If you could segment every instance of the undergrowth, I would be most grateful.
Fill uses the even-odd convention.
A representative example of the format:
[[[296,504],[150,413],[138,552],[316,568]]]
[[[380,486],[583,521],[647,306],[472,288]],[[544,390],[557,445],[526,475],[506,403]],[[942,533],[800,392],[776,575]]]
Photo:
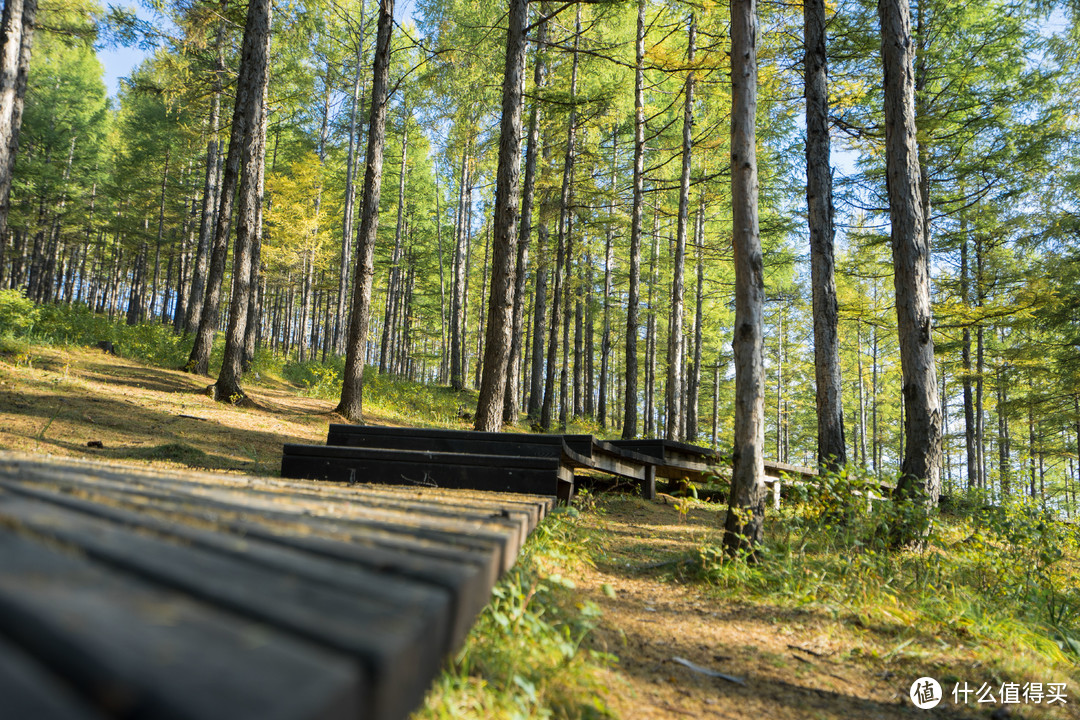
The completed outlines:
[[[576,509],[552,514],[534,531],[514,567],[495,587],[493,598],[478,619],[465,644],[430,691],[423,708],[413,715],[413,720],[550,718],[580,720],[612,716],[603,699],[601,672],[613,662],[613,657],[582,646],[582,642],[598,621],[601,613],[594,603],[577,599],[571,577],[582,564],[592,562],[588,553],[587,530]]]
[[[1080,586],[1077,581],[1080,540],[1076,526],[1061,521],[1033,503],[1019,499],[993,506],[980,494],[966,495],[947,512],[934,513],[919,548],[894,549],[890,542],[891,529],[915,521],[923,511],[909,503],[877,500],[868,508],[866,493],[876,488],[877,479],[850,468],[827,476],[787,498],[784,509],[767,522],[766,539],[757,564],[728,560],[718,546],[703,541],[693,557],[675,567],[682,578],[710,584],[720,596],[746,598],[748,593],[766,601],[821,611],[851,626],[866,629],[893,646],[886,650],[870,645],[865,652],[873,661],[928,663],[944,648],[965,649],[1000,680],[1021,678],[1042,682],[1047,667],[1074,676],[1080,657]]]

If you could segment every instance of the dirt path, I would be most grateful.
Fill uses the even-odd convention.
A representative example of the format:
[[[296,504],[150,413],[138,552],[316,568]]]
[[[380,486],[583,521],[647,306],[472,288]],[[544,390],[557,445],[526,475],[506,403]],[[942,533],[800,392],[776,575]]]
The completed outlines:
[[[611,498],[599,502],[597,564],[575,579],[582,596],[600,605],[604,621],[591,637],[592,647],[619,657],[610,674],[608,701],[621,718],[640,720],[679,718],[765,718],[780,720],[827,720],[917,718],[1077,718],[1076,703],[1066,707],[957,708],[949,697],[935,710],[915,709],[908,696],[912,682],[924,672],[941,677],[942,664],[958,670],[967,662],[962,648],[943,648],[936,661],[905,652],[895,628],[867,627],[849,617],[835,616],[827,611],[776,606],[750,598],[733,601],[702,584],[681,582],[663,561],[707,544],[719,545],[723,509],[698,503],[684,515],[672,504],[647,503],[635,498]],[[675,657],[734,679],[714,678],[686,666]],[[970,672],[987,676],[991,669],[975,667]]]

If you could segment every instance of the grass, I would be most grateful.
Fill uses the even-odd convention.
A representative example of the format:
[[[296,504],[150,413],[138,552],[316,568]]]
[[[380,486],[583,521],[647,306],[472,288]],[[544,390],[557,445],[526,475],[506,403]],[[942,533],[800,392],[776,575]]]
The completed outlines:
[[[588,518],[575,510],[565,510],[547,518],[533,534],[514,568],[500,581],[463,647],[431,690],[422,709],[413,714],[413,720],[516,718],[549,718],[586,719],[612,717],[604,699],[603,671],[613,663],[613,656],[583,647],[583,642],[601,617],[597,604],[576,599],[573,577],[584,564],[590,564]]]

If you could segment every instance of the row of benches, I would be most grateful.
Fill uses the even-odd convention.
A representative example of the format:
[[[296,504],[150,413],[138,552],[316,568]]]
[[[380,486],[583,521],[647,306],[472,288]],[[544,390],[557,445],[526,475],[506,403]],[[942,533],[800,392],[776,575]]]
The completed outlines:
[[[513,564],[528,534],[554,505],[553,498],[424,487],[346,486],[128,467],[0,453],[0,717],[75,720],[106,717],[219,718],[233,720],[295,720],[321,718],[403,720],[420,702],[448,655],[458,650],[499,576]]]
[[[673,479],[698,479],[720,469],[718,455],[709,449],[667,440],[627,440],[603,441],[586,434],[529,434],[330,424],[326,445],[286,444],[283,449],[281,476],[290,478],[470,489],[550,495],[567,502],[575,490],[575,473],[585,471],[605,473],[640,484],[644,498],[655,498],[657,477]]]

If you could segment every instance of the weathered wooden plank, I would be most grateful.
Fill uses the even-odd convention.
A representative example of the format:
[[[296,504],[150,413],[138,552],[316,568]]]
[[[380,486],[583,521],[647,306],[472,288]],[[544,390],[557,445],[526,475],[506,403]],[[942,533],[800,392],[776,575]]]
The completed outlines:
[[[84,476],[72,478],[59,471],[45,475],[28,470],[21,479],[37,489],[53,488],[65,492],[74,492],[96,503],[108,503],[133,510],[165,517],[169,520],[210,527],[244,538],[252,538],[355,564],[370,571],[425,583],[445,589],[453,600],[454,631],[452,636],[455,647],[461,641],[473,619],[488,601],[496,576],[496,558],[492,555],[440,546],[428,547],[416,541],[404,544],[379,542],[380,538],[340,530],[338,525],[303,516],[269,516],[265,513],[251,513],[249,508],[207,500],[175,491],[167,492],[105,478]]]
[[[296,718],[355,718],[366,705],[368,689],[363,672],[349,659],[245,618],[212,607],[13,533],[6,525],[0,529],[0,632],[58,675],[107,715],[123,717],[242,720],[288,720]],[[5,713],[12,708],[0,699]]]
[[[0,638],[0,716],[15,719],[24,718],[36,720],[99,720],[102,716],[84,701],[77,698],[63,682],[19,648]]]
[[[485,432],[436,428],[420,428],[340,424],[332,423],[329,428],[327,445],[349,444],[337,441],[347,436],[357,438],[357,442],[363,442],[370,447],[385,447],[382,441],[403,437],[434,439],[454,439],[470,441],[546,444],[558,445],[562,443],[575,452],[587,455],[591,449],[593,437],[587,434],[551,434],[529,433]]]
[[[161,537],[47,503],[0,495],[0,523],[78,548],[88,556],[153,583],[179,591],[248,618],[294,634],[316,644],[355,657],[367,675],[369,691],[361,712],[372,718],[401,719],[421,701],[431,677],[437,672],[448,644],[449,619],[447,606],[419,592],[412,602],[393,603],[313,581],[291,570],[271,569],[190,545],[179,545]]]
[[[480,558],[491,556],[484,563],[493,562],[492,578],[512,565],[519,547],[517,532],[507,528],[505,522],[493,519],[487,522],[463,522],[428,516],[421,513],[394,513],[369,508],[360,503],[330,503],[299,500],[265,491],[257,481],[248,485],[216,486],[212,483],[186,483],[182,480],[143,476],[138,479],[144,485],[197,498],[205,502],[216,501],[235,511],[244,512],[255,521],[296,522],[360,542],[369,542],[405,548],[429,549],[434,556],[452,557],[464,552]],[[113,469],[71,471],[38,467],[37,472],[100,477],[111,476],[123,481],[135,477]],[[21,473],[33,473],[33,465],[23,464]]]
[[[466,453],[431,453],[418,451],[291,445],[285,445],[281,469],[282,477],[327,480],[342,482],[365,482],[450,488],[451,487],[557,496],[560,461],[553,458],[489,455],[477,455]]]
[[[405,450],[442,453],[461,453],[523,457],[546,457],[559,459],[573,467],[590,467],[588,452],[592,445],[581,440],[592,436],[573,436],[575,445],[586,452],[581,452],[570,448],[561,435],[520,434],[404,428],[373,428],[366,426],[331,424],[327,440],[327,446],[364,448],[372,450]]]
[[[285,572],[309,582],[319,583],[337,588],[352,595],[367,597],[413,612],[440,612],[450,615],[451,632],[440,652],[446,653],[463,641],[475,616],[474,608],[465,608],[459,602],[460,596],[438,583],[432,583],[429,578],[407,578],[342,561],[338,558],[314,556],[299,549],[272,544],[255,537],[222,532],[220,526],[211,531],[177,522],[179,513],[169,513],[166,520],[159,517],[162,500],[155,500],[152,514],[106,503],[117,498],[96,494],[89,500],[38,488],[0,482],[5,489],[101,518],[128,527],[151,531],[165,537],[177,539],[191,546],[206,549],[276,571]],[[482,579],[475,574],[472,581],[481,587]]]

